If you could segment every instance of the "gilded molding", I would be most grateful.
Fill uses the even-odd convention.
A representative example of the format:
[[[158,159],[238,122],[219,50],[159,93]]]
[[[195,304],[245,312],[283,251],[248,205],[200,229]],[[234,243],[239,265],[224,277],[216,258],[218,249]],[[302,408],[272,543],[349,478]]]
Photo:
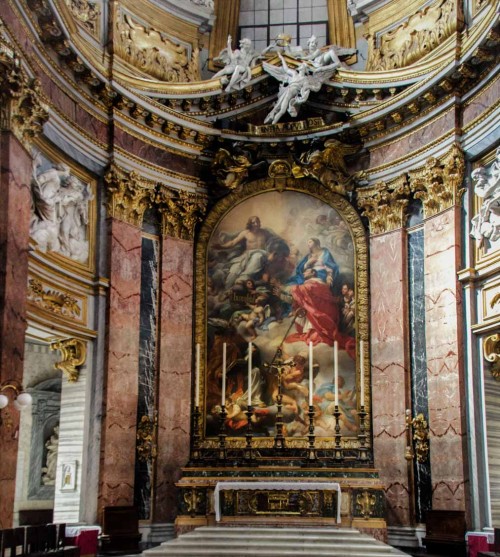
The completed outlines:
[[[178,190],[174,190],[166,187],[161,187],[156,199],[157,206],[162,216],[162,235],[190,241],[194,240],[194,236],[196,225],[201,221],[206,209],[207,199],[198,195]]]
[[[83,312],[82,301],[65,292],[60,291],[53,289],[46,288],[40,280],[32,278],[28,280],[28,288],[27,297],[28,301],[41,308],[53,314],[74,320],[80,321]]]
[[[483,349],[484,357],[491,365],[491,373],[495,380],[500,381],[500,334],[494,334],[487,337],[483,340]]]
[[[101,13],[100,6],[95,2],[87,0],[64,0],[75,20],[84,27],[88,31],[95,36],[98,37],[99,29],[99,17]]]
[[[104,179],[107,185],[108,199],[107,206],[108,212],[108,216],[128,223],[141,228],[145,211],[151,206],[155,198],[155,184],[142,178],[134,171],[127,172],[112,164],[104,176]]]
[[[116,54],[133,66],[144,72],[161,80],[169,82],[187,82],[199,80],[199,48],[194,48],[189,58],[187,47],[175,43],[158,30],[135,22],[129,14],[122,12],[117,19],[116,27],[115,50]]]
[[[74,338],[70,338],[51,343],[50,347],[51,349],[60,351],[62,357],[61,361],[54,364],[55,369],[61,370],[66,375],[69,382],[76,382],[79,377],[79,368],[85,364],[87,353],[87,345],[84,341]]]
[[[404,226],[406,218],[406,209],[409,203],[410,189],[407,176],[404,174],[398,178],[387,183],[383,181],[377,184],[369,191],[358,190],[357,204],[363,211],[362,215],[368,217],[371,235],[378,234],[395,230]]]
[[[457,30],[459,20],[461,16],[457,4],[457,0],[437,0],[411,16],[394,29],[384,33],[368,35],[369,52],[368,56],[367,71],[382,71],[404,67],[409,65],[426,55],[441,44]]]
[[[459,203],[461,195],[465,191],[462,187],[465,170],[465,158],[460,148],[455,142],[450,150],[443,156],[439,158],[429,157],[425,166],[417,170],[410,171],[410,186],[415,198],[422,200],[426,218],[437,214]]]
[[[15,51],[5,40],[0,37],[0,130],[13,132],[16,137],[27,149],[34,138],[42,133],[43,125],[48,119],[48,113],[42,100],[42,93],[39,79],[31,79],[21,67],[20,61]]]
[[[308,176],[315,178],[329,190],[345,196],[353,187],[353,176],[349,174],[344,159],[346,155],[351,155],[359,151],[360,146],[347,145],[335,139],[330,139],[324,142],[324,150],[311,150],[301,155],[300,160],[293,165],[292,171],[295,178],[302,178]]]

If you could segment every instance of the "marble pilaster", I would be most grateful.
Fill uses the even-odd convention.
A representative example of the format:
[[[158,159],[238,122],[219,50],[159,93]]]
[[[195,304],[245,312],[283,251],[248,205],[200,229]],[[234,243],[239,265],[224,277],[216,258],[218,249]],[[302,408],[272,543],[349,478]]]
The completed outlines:
[[[461,404],[464,400],[463,355],[461,292],[457,279],[456,269],[460,267],[460,208],[453,207],[426,220],[424,226],[426,338],[429,421],[433,500],[432,505],[433,509],[465,510],[466,462],[464,458],[464,410]]]
[[[134,480],[138,387],[141,268],[141,248],[142,240],[140,228],[114,218],[109,218],[109,272],[110,284],[108,310],[107,356],[104,396],[104,412],[102,430],[99,508],[111,505],[132,505],[134,501]]]
[[[154,493],[153,520],[171,522],[175,518],[177,510],[177,491],[174,483],[180,478],[181,468],[189,460],[192,377],[192,353],[193,279],[193,241],[164,236],[162,248],[160,342],[160,349],[158,405],[158,446],[156,486]]]
[[[373,438],[375,465],[380,471],[380,478],[385,485],[387,505],[387,522],[389,526],[408,525],[411,519],[411,509],[408,479],[408,466],[405,456],[406,441],[405,422],[405,415],[407,392],[406,380],[408,372],[406,337],[406,315],[404,282],[405,272],[405,237],[402,229],[372,237],[370,241],[370,258],[371,326]]]

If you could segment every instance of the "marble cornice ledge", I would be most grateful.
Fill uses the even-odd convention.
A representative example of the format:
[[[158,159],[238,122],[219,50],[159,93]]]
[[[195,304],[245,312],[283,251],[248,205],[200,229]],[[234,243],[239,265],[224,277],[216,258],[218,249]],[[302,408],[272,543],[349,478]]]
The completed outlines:
[[[134,171],[126,171],[113,164],[112,162],[104,176],[108,196],[107,207],[108,216],[140,228],[142,224],[145,211],[154,203],[155,197],[156,187],[155,183],[142,178]]]
[[[159,211],[162,217],[162,235],[184,240],[193,241],[195,233],[196,225],[201,222],[207,208],[207,198],[204,196],[183,191],[176,190],[160,184],[156,198],[156,202]]]
[[[452,207],[459,204],[461,197],[465,190],[462,186],[465,173],[465,160],[462,150],[456,142],[441,158],[430,157],[424,166],[418,169],[410,171],[409,176],[410,186],[415,198],[422,200],[425,218],[431,217]]]
[[[357,205],[363,211],[362,215],[368,219],[370,228],[371,235],[379,234],[396,230],[404,226],[406,217],[406,209],[409,203],[411,191],[410,189],[407,175],[404,174],[388,182],[380,182],[376,184],[368,189],[362,189],[357,191]]]
[[[0,131],[11,131],[28,151],[32,141],[43,132],[43,124],[48,120],[48,112],[44,103],[39,80],[29,77],[25,70],[21,67],[21,61],[15,50],[7,41],[0,37]]]

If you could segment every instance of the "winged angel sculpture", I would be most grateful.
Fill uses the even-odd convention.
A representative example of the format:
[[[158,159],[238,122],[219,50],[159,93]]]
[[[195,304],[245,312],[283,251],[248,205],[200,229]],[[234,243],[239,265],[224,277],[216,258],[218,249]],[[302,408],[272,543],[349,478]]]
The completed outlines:
[[[264,121],[266,123],[276,124],[287,111],[293,117],[297,116],[300,106],[307,101],[311,91],[318,92],[323,84],[334,74],[335,68],[331,66],[321,67],[316,67],[302,61],[296,68],[290,67],[280,52],[278,52],[282,65],[278,67],[266,62],[263,63],[264,70],[272,76],[281,82],[276,102],[272,110],[266,117]]]

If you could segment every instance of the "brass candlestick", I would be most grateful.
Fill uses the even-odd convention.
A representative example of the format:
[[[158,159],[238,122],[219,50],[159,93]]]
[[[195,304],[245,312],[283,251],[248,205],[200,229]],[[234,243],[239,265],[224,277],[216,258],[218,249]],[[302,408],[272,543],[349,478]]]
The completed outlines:
[[[253,407],[250,405],[245,413],[247,416],[247,425],[245,437],[246,437],[246,446],[244,450],[244,459],[250,462],[254,460],[253,439],[253,430],[251,420],[253,413]]]
[[[308,438],[309,440],[308,455],[307,457],[308,463],[315,463],[317,459],[317,456],[315,448],[315,430],[314,419],[315,413],[313,405],[309,405],[309,409],[308,413],[309,419],[309,431]]]
[[[365,421],[367,413],[365,411],[365,406],[361,405],[358,412],[359,420],[359,427],[360,427],[358,436],[359,442],[358,458],[361,462],[367,460],[366,433],[366,426]]]
[[[278,380],[278,391],[276,399],[277,405],[277,410],[275,426],[276,432],[274,442],[274,449],[281,450],[285,448],[285,438],[283,433],[284,427],[282,408],[282,376],[284,367],[282,359],[282,352],[280,347],[276,353],[275,363],[271,364],[271,368],[276,368]]]
[[[200,437],[199,429],[199,425],[201,414],[199,408],[199,406],[195,406],[193,414],[193,432],[192,439],[193,439],[191,460],[198,460],[201,458]]]
[[[335,404],[334,416],[335,418],[335,433],[334,438],[335,436],[334,461],[341,462],[343,459],[343,455],[341,447],[340,419],[340,415],[341,415],[338,404]]]
[[[226,426],[225,422],[227,415],[226,406],[222,404],[221,409],[219,415],[220,423],[219,436],[218,434],[219,440],[219,444],[218,455],[220,460],[225,462],[227,457],[226,446]]]

